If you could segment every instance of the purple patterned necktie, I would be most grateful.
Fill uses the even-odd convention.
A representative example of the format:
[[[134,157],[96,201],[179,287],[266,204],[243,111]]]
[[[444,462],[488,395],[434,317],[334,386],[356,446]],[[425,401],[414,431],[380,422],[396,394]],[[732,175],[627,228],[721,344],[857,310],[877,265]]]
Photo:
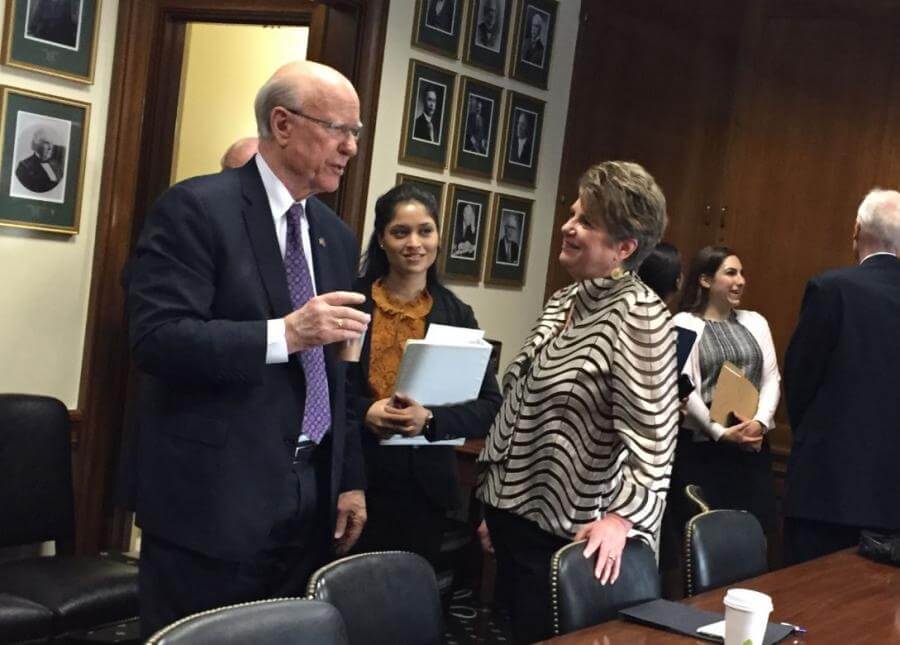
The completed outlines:
[[[331,426],[331,419],[328,384],[323,349],[320,345],[300,352],[300,359],[304,371],[306,386],[305,407],[302,424],[302,431],[317,445]],[[286,249],[284,261],[292,306],[295,311],[313,297],[314,293],[310,272],[301,241],[300,220],[303,213],[303,204],[295,203],[287,212],[287,232]]]

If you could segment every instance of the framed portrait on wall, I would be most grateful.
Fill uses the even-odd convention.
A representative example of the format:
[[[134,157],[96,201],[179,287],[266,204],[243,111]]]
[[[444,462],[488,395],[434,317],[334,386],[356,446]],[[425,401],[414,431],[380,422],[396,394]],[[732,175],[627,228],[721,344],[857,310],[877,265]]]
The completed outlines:
[[[473,0],[467,22],[465,44],[463,60],[468,64],[480,67],[500,75],[504,74],[507,50],[507,43],[511,13],[513,4],[512,0]]]
[[[496,144],[501,105],[502,88],[467,77],[461,77],[456,122],[453,151],[451,159],[451,171],[488,178],[492,176],[496,154]]]
[[[396,181],[398,185],[402,183],[409,183],[414,185],[428,193],[434,197],[438,212],[439,221],[441,217],[440,213],[443,206],[443,201],[445,189],[445,184],[442,182],[402,173],[396,174]]]
[[[94,67],[99,20],[100,0],[7,0],[1,63],[85,83],[93,83]]]
[[[414,60],[410,60],[404,116],[404,125],[399,158],[404,162],[442,168],[446,165],[456,75],[451,72]]]
[[[478,283],[481,276],[483,248],[487,235],[490,200],[489,192],[450,183],[444,211],[442,254],[442,275],[449,279]]]
[[[465,0],[416,0],[416,8],[413,26],[412,45],[421,48],[456,59],[458,55],[462,17],[465,5]]]
[[[499,180],[531,187],[535,185],[540,149],[541,135],[544,118],[545,102],[514,92],[508,92],[503,129],[502,155],[499,165]]]
[[[2,125],[0,129],[0,225],[70,234],[78,233],[82,184],[90,109],[89,104],[0,85],[2,100]]]
[[[556,22],[557,4],[556,0],[523,0],[519,3],[515,31],[515,41],[510,62],[510,77],[546,90]]]
[[[527,259],[533,201],[503,194],[495,194],[493,200],[492,226],[489,239],[484,282],[488,284],[495,284],[521,287],[524,283]]]

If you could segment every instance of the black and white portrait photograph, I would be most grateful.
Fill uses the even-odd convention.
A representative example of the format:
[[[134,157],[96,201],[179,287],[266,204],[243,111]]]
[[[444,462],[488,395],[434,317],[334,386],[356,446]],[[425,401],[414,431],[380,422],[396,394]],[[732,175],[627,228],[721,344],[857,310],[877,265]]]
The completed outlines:
[[[547,30],[550,18],[549,13],[529,4],[525,9],[525,28],[520,50],[520,60],[524,63],[540,68],[544,68],[547,39]]]
[[[478,4],[478,8],[474,33],[474,45],[496,53],[500,52],[504,33],[503,26],[506,15],[506,0],[482,0]]]
[[[15,164],[10,182],[9,195],[13,197],[26,198],[63,204],[65,200],[65,166],[71,131],[71,122],[21,111],[16,116],[15,144],[13,151],[13,160]]]
[[[465,62],[488,70],[503,76],[506,57],[512,0],[474,0],[470,6],[467,21],[464,57]]]
[[[516,79],[541,88],[547,88],[547,84],[553,45],[553,35],[558,4],[555,0],[523,0],[518,6],[515,34],[515,45],[511,59],[510,76]]]
[[[464,11],[464,0],[416,0],[416,14],[413,29],[412,41],[413,45],[454,59],[458,57],[462,18]]]
[[[82,0],[27,0],[27,18],[25,32],[26,39],[34,40],[50,45],[77,51],[79,43],[79,29],[81,22]]]
[[[455,17],[457,9],[458,0],[426,0],[427,6],[425,17],[425,25],[432,29],[437,30],[449,35],[454,35]]]
[[[2,49],[2,64],[85,83],[92,83],[95,63],[94,53],[99,30],[99,15],[101,0],[7,0]]]
[[[464,137],[463,149],[467,152],[485,157],[489,155],[492,130],[494,100],[471,92],[468,97],[468,104]]]
[[[451,183],[447,189],[446,213],[443,229],[441,253],[442,260],[441,273],[443,277],[466,282],[478,282],[481,278],[483,259],[488,231],[488,220],[490,205],[490,192]]]
[[[534,187],[539,164],[541,133],[544,116],[545,103],[523,94],[508,92],[504,113],[502,156],[498,165],[498,178],[502,181]]]
[[[482,206],[478,203],[464,200],[460,200],[455,204],[453,234],[450,249],[450,256],[454,259],[469,261],[475,261],[476,257],[477,243],[481,227]]]
[[[508,159],[510,163],[531,168],[533,164],[535,129],[537,121],[537,113],[523,108],[513,108],[512,113],[512,127]]]
[[[522,288],[524,282],[527,259],[529,231],[533,201],[503,194],[494,194],[489,242],[491,251],[485,270],[484,283]]]
[[[410,63],[403,120],[404,124],[399,159],[410,164],[442,168],[446,166],[448,152],[450,147],[452,118],[454,110],[456,75],[449,71],[432,66],[411,58]]]
[[[90,108],[88,103],[6,86],[0,86],[0,102],[3,106],[0,164],[0,225],[72,235],[78,232]]]
[[[418,82],[416,106],[416,115],[412,137],[418,141],[440,146],[442,135],[441,128],[444,112],[444,104],[446,93],[446,86],[420,78]]]
[[[525,212],[509,209],[502,209],[500,213],[499,234],[494,261],[498,264],[509,266],[519,266],[520,262],[521,237],[523,220],[524,222]]]
[[[495,164],[501,105],[503,90],[499,87],[464,75],[460,81],[458,104],[456,108],[456,126],[453,141],[453,153],[451,159],[451,171],[485,178],[492,179]]]

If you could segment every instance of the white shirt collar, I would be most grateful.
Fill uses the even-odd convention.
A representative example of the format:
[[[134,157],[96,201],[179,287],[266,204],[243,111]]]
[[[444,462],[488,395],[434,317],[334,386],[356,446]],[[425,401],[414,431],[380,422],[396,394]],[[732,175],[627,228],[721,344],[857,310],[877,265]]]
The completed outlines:
[[[287,188],[274,173],[261,155],[257,152],[254,158],[256,163],[269,203],[273,218],[277,219],[285,215],[287,211],[295,202]],[[303,205],[305,214],[306,203],[307,199],[302,199],[299,203]]]
[[[893,257],[897,257],[896,254],[885,251],[878,252],[872,253],[864,257],[859,263],[860,265],[870,258],[879,255],[888,255]]]

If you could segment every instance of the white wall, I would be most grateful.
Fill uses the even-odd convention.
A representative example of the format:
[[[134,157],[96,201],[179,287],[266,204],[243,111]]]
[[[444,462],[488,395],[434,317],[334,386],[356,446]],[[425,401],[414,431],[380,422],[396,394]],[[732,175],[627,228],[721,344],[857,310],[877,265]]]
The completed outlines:
[[[371,233],[374,219],[374,205],[378,196],[393,186],[398,172],[534,199],[532,226],[525,285],[521,290],[481,285],[448,284],[458,296],[473,307],[480,324],[488,337],[503,341],[501,368],[513,358],[542,308],[548,261],[556,261],[558,249],[550,249],[558,176],[561,158],[581,0],[561,0],[558,8],[557,23],[547,91],[444,57],[410,46],[414,15],[414,0],[395,0],[390,7],[380,90],[377,128],[374,134],[374,148],[364,232],[364,243]],[[435,172],[397,162],[401,135],[409,58],[414,58],[461,75],[466,75],[546,101],[545,115],[536,188],[528,191],[508,184],[453,175],[448,170]]]
[[[0,227],[0,381],[0,392],[23,392],[47,394],[60,398],[70,409],[77,407],[102,168],[118,6],[118,0],[104,0],[101,4],[94,84],[88,85],[9,67],[0,67],[0,84],[89,103],[91,107],[81,204],[80,233],[71,236]],[[0,18],[4,17],[7,2],[0,5]]]

